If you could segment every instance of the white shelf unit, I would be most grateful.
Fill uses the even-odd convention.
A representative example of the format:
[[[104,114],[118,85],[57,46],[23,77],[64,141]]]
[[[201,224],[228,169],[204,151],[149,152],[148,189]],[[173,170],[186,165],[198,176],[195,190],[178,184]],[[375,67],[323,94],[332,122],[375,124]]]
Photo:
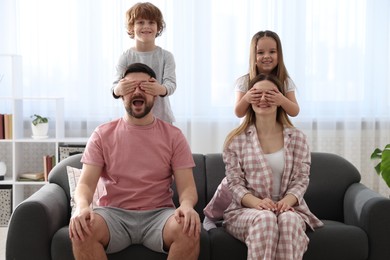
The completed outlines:
[[[20,203],[44,185],[46,182],[22,181],[18,181],[19,174],[26,172],[43,172],[43,155],[55,155],[58,163],[58,155],[59,147],[63,144],[86,144],[88,138],[66,138],[65,134],[64,111],[64,98],[60,97],[26,97],[22,95],[22,75],[21,71],[22,65],[22,60],[20,56],[14,55],[0,55],[0,79],[5,79],[0,82],[0,114],[13,114],[13,135],[12,139],[0,139],[0,160],[6,163],[7,171],[4,180],[0,181],[0,189],[6,187],[12,186],[12,211]],[[49,121],[49,129],[48,138],[44,139],[33,139],[31,128],[31,111],[35,114],[39,114],[48,117]]]
[[[45,182],[23,181],[18,181],[19,174],[27,172],[43,172],[43,155],[55,155],[58,163],[58,155],[59,147],[63,144],[85,144],[88,138],[66,138],[64,131],[64,98],[38,98],[32,97],[18,98],[4,98],[0,97],[0,102],[5,101],[12,104],[11,114],[13,114],[13,138],[0,140],[0,161],[6,162],[7,170],[4,181],[0,181],[0,186],[5,185],[12,185],[12,207],[13,209],[21,202],[45,184]],[[45,112],[41,112],[37,106],[33,113],[44,115],[49,118],[49,137],[45,139],[33,139],[30,125],[31,119],[24,108],[27,106],[35,107],[35,104],[44,104]]]

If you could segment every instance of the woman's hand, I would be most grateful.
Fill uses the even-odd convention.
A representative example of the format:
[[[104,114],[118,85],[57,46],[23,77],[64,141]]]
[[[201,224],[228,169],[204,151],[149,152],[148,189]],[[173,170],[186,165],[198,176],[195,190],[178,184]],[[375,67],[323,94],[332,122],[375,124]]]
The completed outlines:
[[[293,195],[291,194],[287,194],[284,198],[277,202],[276,203],[276,211],[274,211],[278,214],[291,210],[291,211],[295,211],[294,210],[293,206],[298,202],[297,198]]]
[[[258,203],[256,204],[255,208],[260,210],[264,210],[275,211],[276,209],[276,205],[271,199],[267,198],[263,199],[260,199]]]

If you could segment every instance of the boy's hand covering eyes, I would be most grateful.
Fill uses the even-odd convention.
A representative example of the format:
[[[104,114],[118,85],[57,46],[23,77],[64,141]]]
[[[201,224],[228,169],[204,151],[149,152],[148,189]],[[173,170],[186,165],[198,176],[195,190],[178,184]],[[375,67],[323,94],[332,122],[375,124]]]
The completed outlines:
[[[121,92],[117,93],[122,95],[121,96],[129,94],[135,92],[135,91],[137,87],[142,91],[144,91],[142,87],[142,84],[148,81],[131,81],[125,78],[124,78],[120,80],[118,84],[119,90]]]
[[[164,95],[166,94],[166,90],[165,87],[159,84],[156,79],[152,78],[151,78],[147,81],[143,81],[140,85],[141,90],[145,91],[145,93],[153,96]]]

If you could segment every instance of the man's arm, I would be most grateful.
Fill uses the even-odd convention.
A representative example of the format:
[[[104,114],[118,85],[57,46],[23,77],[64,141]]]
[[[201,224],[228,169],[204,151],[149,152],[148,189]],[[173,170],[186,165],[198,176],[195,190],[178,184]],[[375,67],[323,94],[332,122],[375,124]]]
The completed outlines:
[[[197,202],[198,198],[197,193],[195,182],[193,176],[192,168],[188,168],[184,169],[180,169],[175,171],[174,174],[176,184],[179,197],[180,206],[181,205],[185,204],[193,208]]]
[[[101,167],[93,165],[83,164],[82,173],[78,182],[75,192],[75,196],[74,196],[76,204],[76,207],[89,207],[89,206],[92,202],[93,197],[102,169]]]
[[[78,238],[83,241],[85,234],[91,234],[90,226],[92,225],[94,218],[90,205],[92,202],[93,197],[102,169],[101,167],[92,165],[83,164],[82,173],[76,187],[75,194],[74,196],[76,209],[75,212],[71,218],[70,223],[69,234],[71,238]]]
[[[184,169],[174,170],[174,174],[180,205],[176,211],[174,215],[179,224],[184,219],[183,231],[191,235],[193,234],[198,235],[200,231],[200,219],[198,213],[194,210],[194,206],[196,205],[198,198],[195,182],[193,176],[192,168],[188,168]]]

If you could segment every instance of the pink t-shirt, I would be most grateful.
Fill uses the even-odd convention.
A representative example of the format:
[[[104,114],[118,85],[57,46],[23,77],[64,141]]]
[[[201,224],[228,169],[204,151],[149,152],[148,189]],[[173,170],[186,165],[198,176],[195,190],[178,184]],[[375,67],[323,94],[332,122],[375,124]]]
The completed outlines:
[[[177,127],[156,118],[152,124],[145,126],[130,125],[125,119],[121,118],[97,127],[90,137],[82,158],[82,163],[104,167],[98,184],[104,185],[103,195],[99,199],[97,205],[102,206],[107,206],[133,210],[147,210],[165,207],[174,207],[172,199],[173,192],[171,186],[173,179],[173,170],[191,168],[195,166],[190,148],[183,134]]]

